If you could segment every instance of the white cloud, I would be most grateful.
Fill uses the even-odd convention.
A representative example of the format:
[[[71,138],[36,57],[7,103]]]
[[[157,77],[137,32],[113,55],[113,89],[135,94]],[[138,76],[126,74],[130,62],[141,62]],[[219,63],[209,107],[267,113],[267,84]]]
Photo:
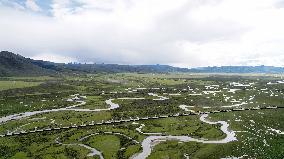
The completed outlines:
[[[37,14],[0,5],[0,19],[1,31],[0,48],[13,51],[31,57],[47,57],[37,55],[50,53],[54,55],[59,55],[72,60],[86,62],[98,62],[132,64],[173,64],[177,66],[185,66],[189,67],[213,65],[256,65],[260,64],[273,65],[283,65],[284,58],[279,58],[284,53],[284,21],[284,11],[279,0],[201,0],[138,0],[53,0],[50,12],[53,16],[47,16],[43,14]]]
[[[26,0],[25,4],[27,8],[32,10],[33,11],[37,11],[35,12],[40,11],[41,11],[41,8],[36,4],[35,0]]]
[[[42,53],[44,54],[40,54],[30,57],[31,58],[37,60],[44,60],[42,59],[49,61],[60,63],[65,63],[76,62],[76,59],[68,57],[60,56],[62,55],[56,55],[52,53]]]

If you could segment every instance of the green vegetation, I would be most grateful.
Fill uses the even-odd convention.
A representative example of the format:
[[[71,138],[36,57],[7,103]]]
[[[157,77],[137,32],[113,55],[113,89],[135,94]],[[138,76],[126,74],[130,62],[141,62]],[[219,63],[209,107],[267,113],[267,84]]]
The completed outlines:
[[[86,100],[86,104],[82,106],[81,106],[77,108],[92,109],[105,109],[109,107],[105,102],[106,98],[102,96],[88,96],[88,98]]]
[[[155,120],[154,121],[148,120],[144,122],[145,126],[142,130],[143,132],[148,133],[162,133],[166,135],[177,135],[175,136],[182,135],[187,135],[192,137],[199,138],[216,139],[223,138],[226,136],[220,130],[220,126],[216,125],[211,125],[200,122],[199,117],[200,116],[184,116],[186,117],[170,118],[166,118]]]
[[[242,156],[252,158],[283,158],[284,154],[284,138],[282,134],[279,134],[269,128],[273,128],[279,130],[284,130],[283,116],[284,110],[280,109],[278,110],[269,110],[249,111],[245,111],[225,113],[213,114],[209,116],[214,120],[225,120],[230,121],[230,129],[236,131],[238,140],[230,143],[224,144],[206,144],[190,142],[186,143],[181,143],[174,141],[170,141],[164,142],[155,147],[153,152],[149,158],[182,158],[186,155],[190,158],[205,158],[213,158],[215,159],[229,157],[240,157]]]
[[[184,73],[176,74],[145,74],[120,73],[116,74],[90,74],[69,76],[69,75],[26,77],[0,77],[0,120],[7,116],[20,113],[39,111],[39,113],[16,120],[10,120],[0,123],[0,135],[23,132],[28,134],[24,134],[0,137],[0,158],[99,158],[99,155],[90,156],[91,150],[81,145],[89,146],[101,152],[105,159],[118,158],[128,158],[142,151],[141,142],[152,133],[159,135],[189,136],[197,139],[218,140],[226,138],[220,124],[213,125],[201,122],[199,115],[177,116],[182,113],[193,113],[232,109],[255,108],[252,110],[214,113],[209,115],[208,120],[213,121],[228,121],[230,129],[236,131],[237,141],[221,144],[208,144],[170,140],[157,144],[148,158],[154,159],[158,158],[211,158],[216,159],[227,157],[262,158],[284,158],[284,138],[283,134],[284,130],[283,106],[284,84],[276,81],[282,81],[280,76],[270,75],[234,75],[188,74]],[[114,103],[119,104],[118,108],[110,110],[100,110],[111,107],[105,101],[110,99]],[[278,109],[264,110],[257,108],[278,106]],[[147,119],[146,117],[162,116],[164,118],[154,119]],[[101,125],[88,126],[88,124],[102,123]],[[41,130],[45,131],[32,133],[28,131]],[[127,121],[131,119],[144,119],[137,121]],[[121,119],[121,123],[113,122]],[[76,128],[68,128],[72,126],[80,126]],[[104,123],[110,120],[114,123]],[[76,107],[73,105],[82,104]],[[63,129],[53,129],[66,127]]]
[[[51,135],[47,133],[43,133],[45,134],[30,134],[23,137],[23,136],[14,137],[6,138],[1,138],[0,153],[1,158],[18,158],[19,156],[23,157],[32,158],[37,158],[35,159],[42,158],[79,158],[85,156],[87,156],[88,152],[89,151],[82,148],[83,147],[73,146],[65,146],[53,143],[56,137],[55,135]]]
[[[0,91],[5,90],[19,88],[30,87],[37,86],[42,83],[40,82],[32,82],[16,81],[0,81]]]
[[[52,109],[70,106],[76,104],[73,102],[69,102],[65,101],[69,98],[70,95],[65,93],[53,93],[51,94],[28,94],[25,96],[10,96],[0,100],[0,106],[1,110],[0,112],[0,116],[3,116],[18,113],[30,111],[35,111],[39,110]]]
[[[103,153],[105,154],[105,158],[115,158],[117,157],[117,153],[119,150],[121,146],[120,147],[120,142],[119,138],[113,135],[97,135],[93,137],[90,137],[87,143],[89,145],[97,149]]]

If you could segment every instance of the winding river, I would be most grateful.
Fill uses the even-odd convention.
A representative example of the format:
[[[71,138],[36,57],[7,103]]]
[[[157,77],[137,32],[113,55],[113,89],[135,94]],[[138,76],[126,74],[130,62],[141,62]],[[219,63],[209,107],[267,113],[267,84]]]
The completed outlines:
[[[80,106],[87,104],[86,103],[85,101],[76,101],[80,104],[73,105],[68,107],[55,109],[46,110],[36,111],[20,113],[7,116],[3,117],[0,118],[0,124],[13,120],[18,120],[27,117],[32,116],[38,114],[51,112],[64,111],[70,111],[87,112],[96,112],[110,110],[118,108],[120,106],[117,104],[112,102],[113,99],[109,99],[105,101],[106,103],[106,104],[110,105],[110,107],[105,109],[88,109],[74,108]]]
[[[84,144],[74,143],[68,144],[64,144],[59,141],[58,142],[58,137],[55,142],[58,144],[68,146],[72,146],[77,145],[85,148],[91,151],[92,152],[87,155],[88,156],[95,156],[97,155],[101,158],[99,159],[104,159],[104,158],[101,152],[97,150],[96,149]]]
[[[208,117],[208,114],[202,114],[200,118],[201,121],[210,124],[221,124],[221,130],[226,134],[226,138],[219,140],[214,140],[198,139],[187,136],[170,136],[172,135],[166,136],[149,136],[144,139],[142,143],[142,145],[143,151],[140,153],[133,156],[132,155],[132,159],[144,159],[148,157],[150,155],[153,148],[156,144],[167,140],[177,140],[183,142],[194,142],[207,143],[218,144],[227,143],[232,141],[236,141],[237,139],[235,136],[235,132],[228,129],[229,125],[226,121],[222,121],[212,122],[205,119]]]
[[[226,121],[220,121],[214,122],[207,120],[208,114],[203,114],[200,116],[200,120],[208,124],[221,124],[221,130],[226,134],[226,138],[219,140],[214,140],[198,139],[187,136],[163,136],[158,133],[143,133],[141,129],[143,128],[143,125],[137,129],[140,133],[146,134],[151,136],[146,137],[142,142],[142,146],[143,150],[142,152],[131,157],[131,158],[136,159],[142,159],[146,158],[150,155],[153,148],[156,144],[164,141],[171,140],[177,140],[183,142],[194,142],[207,143],[218,144],[227,143],[232,141],[236,141],[237,139],[235,136],[235,132],[228,129],[229,125]],[[50,112],[65,111],[73,111],[90,112],[94,112],[111,110],[119,108],[119,104],[118,104],[111,102],[115,99],[109,99],[104,102],[109,105],[111,106],[109,108],[101,109],[90,109],[74,108],[80,106],[87,104],[86,103],[85,101],[77,101],[78,104],[73,105],[65,108],[54,109],[38,111],[27,112],[16,114],[11,115],[3,117],[0,118],[0,124],[4,123],[8,121],[21,119],[27,117],[38,114]],[[86,145],[82,144],[66,144],[69,145],[78,145],[86,148],[92,151],[91,152],[88,156],[90,156],[99,155],[101,159],[103,158],[102,153],[97,150]],[[152,99],[155,100],[164,100],[168,99],[166,97],[158,96],[159,95],[149,93],[149,95],[154,96],[159,98],[157,99]],[[121,99],[145,99],[143,98],[118,98]],[[180,107],[181,109],[185,109],[186,108]],[[57,143],[61,144],[63,143],[61,143],[57,141]]]
[[[119,108],[119,104],[118,104],[111,102],[115,99],[109,99],[104,102],[110,106],[109,108],[101,109],[91,109],[75,108],[86,104],[86,102],[84,101],[77,101],[78,104],[73,105],[68,107],[55,109],[44,110],[27,112],[21,113],[5,116],[0,118],[0,125],[6,122],[13,120],[18,120],[27,117],[32,116],[38,114],[51,112],[64,111],[68,111],[87,112],[93,112],[106,111],[115,109]],[[146,99],[144,98],[132,98],[127,97],[123,98],[119,98],[117,99],[126,100],[133,100]],[[168,98],[166,98],[161,96],[155,95],[157,94],[150,93],[150,95],[152,95],[156,97],[160,97],[157,99],[152,99],[155,100],[164,100]]]

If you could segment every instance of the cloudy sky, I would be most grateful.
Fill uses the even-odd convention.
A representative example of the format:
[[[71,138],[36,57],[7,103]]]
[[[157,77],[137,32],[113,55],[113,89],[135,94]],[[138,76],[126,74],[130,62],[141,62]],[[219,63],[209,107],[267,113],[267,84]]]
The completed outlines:
[[[59,62],[68,62],[72,61],[81,62],[132,64],[167,64],[186,67],[232,65],[265,65],[284,66],[284,0],[0,0],[0,49],[11,51],[28,57]]]

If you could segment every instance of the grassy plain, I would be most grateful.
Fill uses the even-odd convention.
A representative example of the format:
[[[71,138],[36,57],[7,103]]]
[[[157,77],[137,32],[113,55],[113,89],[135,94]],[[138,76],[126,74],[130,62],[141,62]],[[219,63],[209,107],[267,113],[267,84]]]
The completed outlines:
[[[32,82],[16,81],[0,81],[0,91],[5,90],[18,88],[22,88],[29,87],[37,86],[42,83],[40,82]]]
[[[0,81],[0,118],[6,116],[29,111],[37,111],[63,108],[79,103],[75,100],[71,101],[66,100],[78,96],[86,96],[78,100],[84,100],[86,104],[75,108],[82,109],[104,109],[110,106],[104,101],[114,98],[113,102],[119,104],[119,108],[107,111],[93,112],[65,110],[38,114],[17,120],[13,120],[0,124],[0,135],[13,132],[17,132],[88,124],[110,120],[117,120],[151,116],[161,116],[174,115],[179,113],[202,112],[227,109],[258,108],[270,106],[284,107],[284,84],[276,82],[281,80],[282,75],[252,74],[243,75],[236,74],[128,74],[109,74],[81,75],[54,77],[2,77]],[[144,124],[140,131],[147,133],[161,133],[165,135],[186,135],[196,138],[221,139],[226,136],[220,129],[220,125],[212,125],[201,122],[198,115],[183,116],[143,120],[132,122],[127,122],[48,131],[19,135],[0,137],[0,158],[98,158],[98,156],[88,156],[90,150],[77,144],[84,144],[101,151],[105,159],[114,158],[129,158],[133,155],[142,151],[141,144],[147,135],[136,130]],[[211,158],[215,159],[235,157],[252,158],[284,158],[283,116],[284,110],[280,109],[225,112],[208,115],[211,121],[227,121],[230,125],[230,129],[236,131],[238,141],[231,142],[224,144],[206,144],[190,142],[167,141],[156,145],[148,158],[152,159],[181,158]],[[120,99],[125,98],[144,98],[146,99]],[[187,109],[182,109],[179,105],[185,105]],[[92,135],[83,140],[79,140],[89,135]],[[140,143],[135,143],[132,139]],[[57,140],[64,144],[59,144]]]

